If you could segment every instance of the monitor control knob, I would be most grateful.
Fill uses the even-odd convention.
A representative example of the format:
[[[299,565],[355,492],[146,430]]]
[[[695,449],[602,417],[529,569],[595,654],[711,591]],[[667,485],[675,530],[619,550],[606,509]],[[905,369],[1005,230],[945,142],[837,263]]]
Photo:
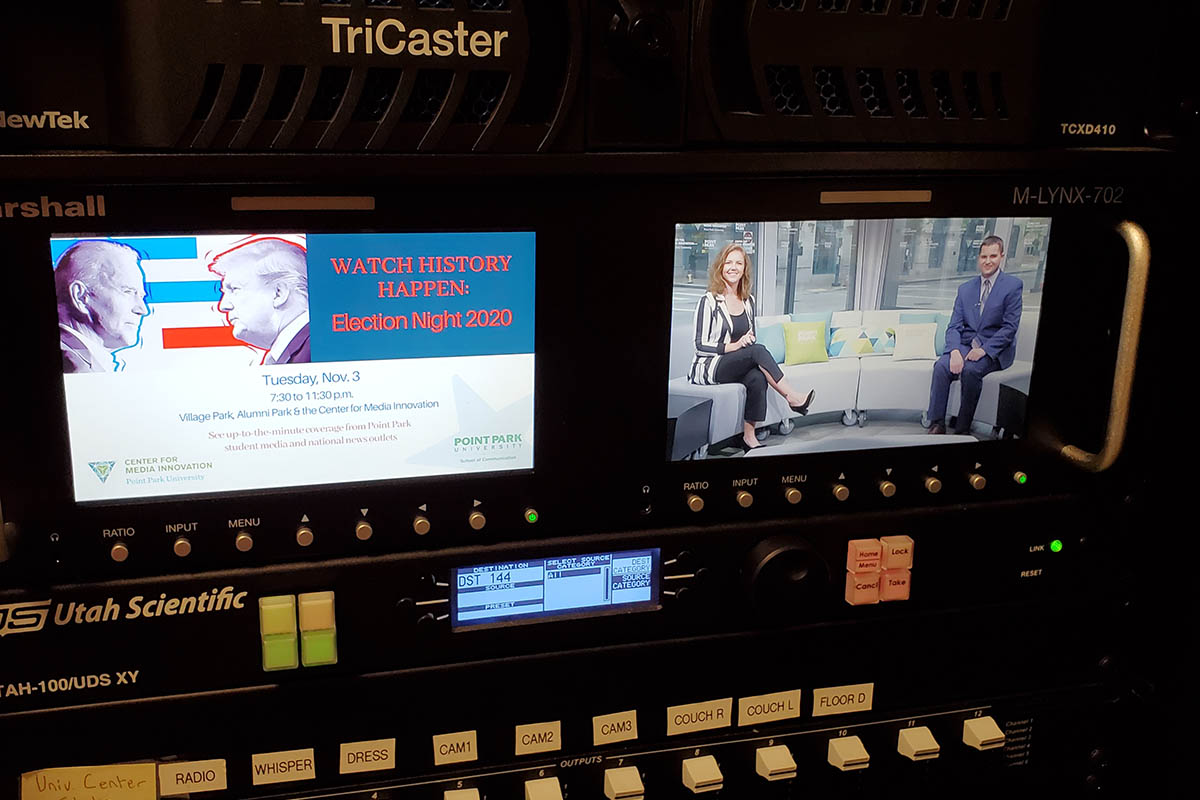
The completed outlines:
[[[253,548],[254,544],[253,536],[243,531],[238,533],[235,539],[235,546],[238,551],[243,552],[248,552]]]
[[[174,541],[172,549],[174,554],[179,557],[187,557],[192,552],[192,546],[189,539],[181,536]]]
[[[361,541],[369,540],[373,535],[373,526],[365,520],[360,520],[355,527],[355,534],[357,539]]]
[[[754,547],[747,556],[742,572],[745,585],[753,603],[761,611],[770,614],[799,611],[804,603],[817,603],[829,581],[829,568],[822,558],[806,540],[790,535],[767,538]]]
[[[687,496],[686,501],[687,506],[691,511],[696,512],[703,510],[705,503],[703,497],[697,494],[692,493]]]
[[[843,484],[837,482],[834,486],[832,491],[833,495],[839,502],[843,502],[847,500],[850,494],[849,488]]]
[[[971,473],[968,477],[968,482],[973,489],[979,491],[984,489],[987,484],[986,478],[982,475],[978,473]]]
[[[897,488],[893,482],[889,480],[885,480],[879,483],[879,492],[886,498],[891,498],[896,494]]]
[[[422,515],[417,515],[413,521],[413,529],[415,533],[422,536],[428,534],[431,528],[431,523],[429,519]]]
[[[110,557],[114,562],[121,563],[128,559],[130,552],[128,546],[123,543],[119,542],[110,547]]]
[[[942,482],[939,478],[932,476],[927,476],[924,481],[924,486],[927,491],[932,494],[936,494],[940,492],[942,488]]]
[[[798,489],[794,487],[790,487],[785,490],[784,494],[786,501],[790,504],[795,505],[800,503],[803,497],[802,492]]]
[[[483,529],[487,523],[485,515],[481,512],[476,510],[469,515],[468,520],[469,525],[473,530],[478,531]]]
[[[743,508],[748,508],[754,503],[754,497],[749,491],[741,490],[736,493],[736,502]]]
[[[296,529],[295,537],[297,544],[303,547],[308,547],[313,543],[315,536],[311,528],[306,526],[302,526]]]

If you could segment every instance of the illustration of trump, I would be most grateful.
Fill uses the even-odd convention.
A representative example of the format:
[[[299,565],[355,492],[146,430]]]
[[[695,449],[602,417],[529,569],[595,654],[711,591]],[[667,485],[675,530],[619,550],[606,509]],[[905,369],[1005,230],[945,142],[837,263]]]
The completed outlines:
[[[113,353],[138,343],[142,321],[147,314],[145,278],[137,251],[123,243],[106,240],[83,240],[75,243],[62,253],[55,265],[55,282],[60,341],[64,373],[116,372],[121,365]]]
[[[279,238],[264,238],[241,244],[216,256],[208,268],[221,277],[221,297],[218,307],[232,325],[234,338],[267,352],[261,362],[266,365],[309,362],[311,358],[310,345],[306,250],[298,245]]]

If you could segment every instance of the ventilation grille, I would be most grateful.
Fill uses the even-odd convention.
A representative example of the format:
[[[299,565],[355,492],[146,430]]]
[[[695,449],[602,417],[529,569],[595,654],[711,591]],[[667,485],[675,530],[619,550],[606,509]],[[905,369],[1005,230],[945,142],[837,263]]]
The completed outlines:
[[[928,13],[941,19],[1007,20],[1014,4],[1012,0],[767,0],[766,5],[767,10],[797,12],[807,11],[823,14],[846,14],[854,12],[880,16],[892,14],[892,4],[896,5],[900,16],[921,17]],[[472,0],[472,4],[488,2],[486,0]]]

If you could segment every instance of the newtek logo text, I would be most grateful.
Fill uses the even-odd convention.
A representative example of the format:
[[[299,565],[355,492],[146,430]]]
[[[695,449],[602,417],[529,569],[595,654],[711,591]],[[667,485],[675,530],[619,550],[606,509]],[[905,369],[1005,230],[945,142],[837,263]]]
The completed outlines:
[[[47,619],[52,600],[48,600],[0,605],[0,637],[15,633],[34,632],[42,629]]]
[[[392,18],[382,19],[376,25],[371,18],[366,18],[363,25],[351,25],[350,17],[322,17],[321,23],[330,27],[332,53],[358,53],[373,54],[377,52],[391,56],[408,55],[418,57],[501,57],[502,42],[509,37],[509,32],[501,30],[469,30],[460,19],[454,28],[427,29],[423,28],[408,28],[399,20]]]
[[[50,129],[79,130],[90,129],[87,121],[89,116],[76,111],[67,112],[55,110],[45,110],[35,114],[10,113],[0,109],[0,129]]]

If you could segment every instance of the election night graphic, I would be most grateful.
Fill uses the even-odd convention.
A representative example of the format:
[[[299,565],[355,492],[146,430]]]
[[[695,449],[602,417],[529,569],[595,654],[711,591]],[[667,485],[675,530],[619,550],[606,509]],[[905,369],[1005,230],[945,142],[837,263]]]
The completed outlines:
[[[76,499],[81,502],[533,468],[535,236],[532,232],[320,234],[264,233],[231,235],[67,237],[50,240]]]

